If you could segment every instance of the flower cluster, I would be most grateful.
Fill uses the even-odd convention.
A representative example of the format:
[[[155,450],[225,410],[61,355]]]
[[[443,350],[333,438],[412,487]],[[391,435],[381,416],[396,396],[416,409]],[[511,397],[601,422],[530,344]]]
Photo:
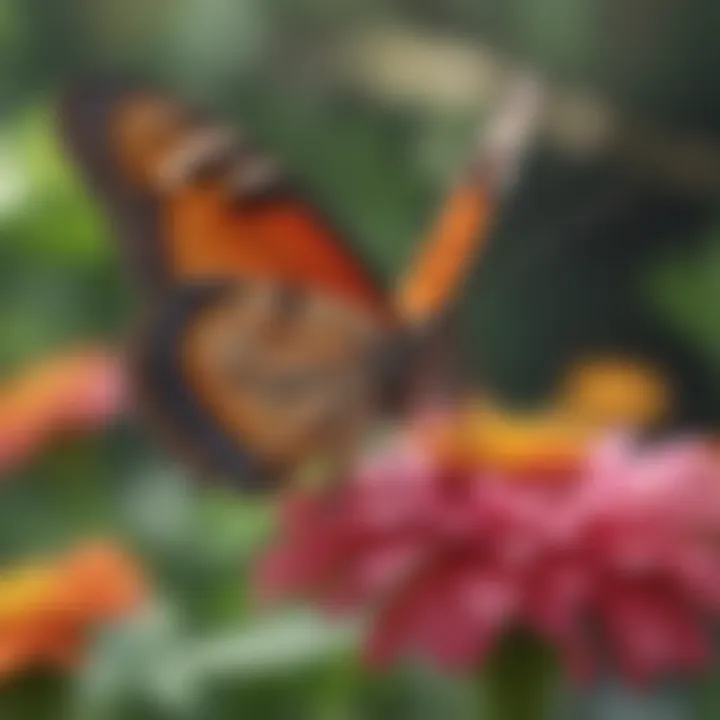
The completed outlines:
[[[77,661],[86,643],[88,631],[93,627],[128,613],[138,606],[144,596],[144,585],[140,571],[132,559],[111,544],[90,544],[57,561],[23,566],[0,572],[0,676],[9,676],[33,667],[65,667]]]
[[[45,445],[59,435],[88,432],[104,424],[119,414],[124,404],[124,385],[120,362],[115,356],[101,349],[87,349],[66,355],[54,357],[32,368],[0,388],[0,472],[10,472],[25,463]]]
[[[381,665],[407,654],[421,654],[448,668],[471,668],[481,662],[508,631],[526,629],[554,644],[575,676],[590,677],[602,659],[612,659],[629,678],[643,682],[668,672],[696,670],[710,660],[709,622],[720,615],[720,462],[704,442],[692,440],[643,445],[627,437],[613,437],[589,449],[573,463],[543,464],[536,474],[529,463],[454,463],[413,432],[371,456],[348,482],[329,495],[295,493],[285,507],[280,538],[260,562],[259,584],[266,599],[306,594],[332,612],[372,608],[374,623],[367,650],[370,660]]]

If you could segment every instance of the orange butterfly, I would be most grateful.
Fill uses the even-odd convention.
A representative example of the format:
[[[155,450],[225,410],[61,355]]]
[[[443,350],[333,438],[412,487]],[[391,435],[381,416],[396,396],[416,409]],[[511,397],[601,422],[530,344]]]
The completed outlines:
[[[103,85],[76,89],[63,103],[62,124],[71,149],[90,185],[107,205],[144,294],[146,318],[135,365],[139,396],[177,446],[212,472],[230,476],[244,487],[265,487],[315,455],[350,449],[369,421],[378,416],[401,348],[410,340],[421,337],[448,302],[485,234],[496,174],[487,158],[475,165],[450,196],[430,241],[396,293],[385,290],[360,260],[335,225],[292,184],[275,163],[238,134],[154,92],[139,89],[119,90]]]

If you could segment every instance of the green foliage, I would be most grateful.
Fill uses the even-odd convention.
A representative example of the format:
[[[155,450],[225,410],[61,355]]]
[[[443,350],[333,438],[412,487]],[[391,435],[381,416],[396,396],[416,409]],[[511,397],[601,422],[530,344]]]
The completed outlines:
[[[412,16],[467,31],[466,19],[479,17],[472,3],[422,3],[422,8],[399,2],[352,3],[212,0],[87,1],[0,0],[0,372],[7,377],[31,360],[78,343],[100,340],[121,346],[127,334],[132,297],[100,210],[82,188],[63,154],[54,126],[54,98],[75,73],[91,69],[134,70],[206,98],[243,124],[306,183],[387,279],[396,276],[434,212],[444,179],[461,160],[473,132],[468,118],[395,110],[322,83],[306,84],[300,60],[291,53],[307,31],[311,49],[323,49],[322,33]],[[100,437],[69,441],[2,482],[0,504],[0,560],[4,566],[99,535],[116,535],[143,559],[158,595],[148,612],[96,637],[84,666],[72,674],[26,676],[0,686],[0,717],[10,720],[221,720],[235,718],[311,720],[465,720],[479,716],[473,678],[448,679],[421,667],[408,666],[380,675],[362,669],[356,658],[360,622],[332,625],[307,612],[258,609],[249,581],[253,559],[272,531],[274,502],[243,499],[223,490],[202,487],[158,451],[143,429],[128,420]],[[690,268],[674,261],[662,278],[662,298],[673,298],[668,310],[719,361],[720,347],[714,321],[720,274],[720,252],[713,250]],[[548,36],[564,37],[568,32],[560,26]]]
[[[716,233],[690,252],[664,259],[649,277],[649,291],[656,305],[711,363],[720,363],[720,332],[717,321],[717,309],[720,305],[720,233]]]

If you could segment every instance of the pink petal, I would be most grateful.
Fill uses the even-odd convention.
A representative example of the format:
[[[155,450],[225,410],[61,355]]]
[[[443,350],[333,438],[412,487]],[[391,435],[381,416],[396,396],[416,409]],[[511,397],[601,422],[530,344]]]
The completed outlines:
[[[619,662],[629,677],[641,683],[659,675],[681,670],[695,669],[705,663],[712,656],[709,644],[692,611],[681,602],[651,589],[626,588],[618,590],[606,599],[603,610],[605,625],[609,631],[610,640],[618,655]]]

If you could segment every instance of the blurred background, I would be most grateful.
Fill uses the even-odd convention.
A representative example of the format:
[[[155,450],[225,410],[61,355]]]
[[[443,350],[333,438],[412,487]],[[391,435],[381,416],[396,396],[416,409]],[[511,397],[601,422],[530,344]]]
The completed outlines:
[[[148,569],[153,598],[149,609],[91,637],[82,658],[61,670],[8,672],[0,682],[0,716],[11,720],[149,718],[328,718],[473,718],[472,679],[449,679],[414,666],[378,678],[360,668],[354,656],[355,626],[327,624],[302,609],[269,612],[254,606],[245,571],[272,529],[273,503],[239,498],[219,489],[198,486],[187,472],[159,450],[145,431],[126,416],[113,392],[115,352],[121,353],[131,323],[133,298],[101,212],[80,186],[57,139],[52,108],[60,91],[79,75],[110,73],[158,81],[182,97],[199,100],[245,127],[333,209],[356,244],[387,279],[397,275],[435,214],[446,184],[466,158],[488,105],[486,53],[480,41],[490,18],[481,2],[421,0],[0,0],[0,517],[0,571],[73,548],[90,538],[111,537]],[[720,362],[717,308],[720,297],[720,243],[711,232],[692,252],[648,255],[643,278],[656,305],[709,362]],[[613,687],[579,700],[594,709],[576,717],[682,717],[683,689],[672,686],[644,701]],[[570,57],[583,42],[569,2],[552,2],[539,14],[529,3],[512,3],[525,27],[542,27],[545,41],[558,57]],[[69,419],[58,412],[64,382],[89,395],[86,417]],[[55,439],[55,426],[83,431]],[[87,388],[96,372],[100,389]]]

